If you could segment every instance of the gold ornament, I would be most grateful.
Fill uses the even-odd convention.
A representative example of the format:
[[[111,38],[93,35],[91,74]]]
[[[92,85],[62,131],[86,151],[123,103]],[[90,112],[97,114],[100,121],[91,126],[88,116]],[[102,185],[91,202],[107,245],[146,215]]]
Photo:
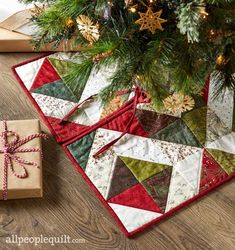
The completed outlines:
[[[134,13],[137,11],[138,5],[134,5],[130,7],[129,8],[128,10],[131,12]]]
[[[138,4],[133,5],[133,0],[125,0],[125,5],[128,10],[133,13],[135,13],[137,11],[138,5]]]
[[[69,18],[66,22],[66,26],[69,30],[70,29],[74,26],[74,22],[72,18]]]
[[[216,64],[219,65],[223,65],[228,64],[226,63],[230,60],[228,58],[227,60],[225,56],[221,54],[222,55],[219,55],[216,59]]]
[[[206,12],[206,8],[204,7],[199,7],[199,12],[203,19],[206,19],[209,14]]]
[[[111,56],[112,54],[112,52],[110,51],[106,51],[108,52],[104,52],[96,55],[92,58],[94,63],[97,63],[103,59],[104,59]]]
[[[179,92],[176,92],[164,99],[163,103],[166,110],[171,112],[171,113],[175,114],[187,111],[192,110],[195,104],[195,102],[193,98],[189,96]]]
[[[114,100],[113,98],[109,104],[107,104],[107,105],[103,110],[101,115],[101,119],[104,118],[115,111],[123,105],[124,101],[121,96],[116,96],[115,98],[114,96]]]
[[[167,22],[167,20],[161,18],[162,10],[159,11],[154,13],[150,7],[148,7],[148,9],[146,13],[140,13],[139,11],[140,18],[134,23],[141,25],[140,30],[144,30],[146,29],[152,32],[153,35],[157,29],[161,30],[162,31],[164,30],[162,26],[162,22],[163,23]]]
[[[93,43],[98,40],[100,36],[97,23],[96,26],[91,19],[87,16],[83,15],[79,15],[77,18],[77,25],[79,30],[85,39],[91,43]]]

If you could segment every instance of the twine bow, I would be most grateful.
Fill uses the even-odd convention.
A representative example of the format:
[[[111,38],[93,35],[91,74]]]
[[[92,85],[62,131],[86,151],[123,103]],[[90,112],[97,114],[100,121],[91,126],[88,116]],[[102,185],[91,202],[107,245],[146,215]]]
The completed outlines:
[[[45,134],[42,134],[38,133],[30,135],[22,139],[20,139],[18,134],[15,132],[7,129],[7,125],[6,121],[3,121],[3,131],[0,135],[0,142],[2,145],[2,149],[0,149],[0,154],[3,154],[4,159],[3,172],[3,200],[7,200],[8,180],[8,169],[10,169],[11,173],[18,178],[27,178],[28,174],[28,173],[24,165],[30,165],[39,168],[38,164],[32,161],[29,161],[25,160],[19,156],[15,155],[18,153],[36,152],[40,152],[42,158],[42,153],[40,148],[19,148],[23,145],[32,140],[36,138],[42,138],[46,139],[49,137]],[[17,173],[14,169],[13,165],[13,161],[17,163],[18,163],[22,170],[22,173]],[[10,142],[8,142],[8,138],[9,136],[13,136],[13,140]]]

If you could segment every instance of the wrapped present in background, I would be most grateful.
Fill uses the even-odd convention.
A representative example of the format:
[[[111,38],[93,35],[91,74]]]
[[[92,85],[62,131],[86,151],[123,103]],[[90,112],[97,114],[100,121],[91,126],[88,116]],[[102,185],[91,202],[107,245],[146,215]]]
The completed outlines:
[[[37,26],[32,23],[31,19],[34,9],[34,5],[27,5],[27,6],[23,4],[18,2],[18,0],[8,0],[6,5],[5,1],[0,1],[0,52],[29,52],[34,51],[34,47],[32,43],[32,37],[38,30]],[[51,45],[49,44],[43,48],[40,49],[40,51],[53,51],[51,50],[62,51],[67,50],[71,51],[72,49],[69,43],[65,43],[60,45],[57,49],[53,49]]]
[[[23,121],[7,121],[0,122],[0,200],[27,198],[42,197],[42,161],[41,138],[46,138],[48,135],[40,133],[40,125],[39,120],[25,120]]]

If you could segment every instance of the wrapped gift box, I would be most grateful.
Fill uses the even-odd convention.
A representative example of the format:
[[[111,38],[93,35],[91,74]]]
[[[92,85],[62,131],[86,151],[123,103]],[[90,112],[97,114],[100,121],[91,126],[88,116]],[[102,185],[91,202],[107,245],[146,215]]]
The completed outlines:
[[[32,43],[32,37],[37,31],[37,27],[30,21],[32,14],[32,6],[25,6],[24,4],[20,4],[17,0],[7,0],[10,2],[6,5],[4,2],[0,3],[0,52],[31,52],[35,50]],[[53,51],[69,51],[79,50],[79,48],[75,49],[71,47],[68,42],[63,44]],[[52,51],[52,47],[50,44],[39,50],[41,51]],[[31,7],[31,9],[28,8]]]
[[[39,136],[25,143],[18,149],[41,149],[37,152],[26,152],[16,153],[12,152],[13,157],[15,156],[20,157],[23,161],[27,161],[32,163],[35,165],[23,163],[11,158],[11,164],[8,164],[7,169],[7,199],[18,199],[25,198],[42,197],[43,193],[42,190],[42,169],[41,146],[41,140]],[[20,140],[29,136],[40,133],[40,125],[39,120],[24,120],[20,121],[6,121],[7,131],[11,131],[18,135]],[[6,156],[2,151],[4,142],[1,137],[0,146],[0,200],[4,199],[3,195],[4,191],[4,160]],[[23,166],[27,172],[27,176],[23,178],[16,177],[11,170],[11,165],[14,170],[16,174],[23,174]],[[12,133],[8,132],[7,137],[7,144],[11,143],[14,139],[14,135]],[[0,121],[0,135],[2,135],[4,128],[4,123]]]

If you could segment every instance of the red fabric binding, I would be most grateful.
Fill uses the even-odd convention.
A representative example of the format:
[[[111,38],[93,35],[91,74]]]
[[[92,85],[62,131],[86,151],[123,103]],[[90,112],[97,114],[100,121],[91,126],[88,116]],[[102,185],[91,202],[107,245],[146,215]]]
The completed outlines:
[[[134,99],[133,106],[133,112],[131,117],[125,129],[119,137],[110,142],[104,146],[97,152],[93,155],[94,158],[98,157],[100,155],[110,148],[112,146],[121,139],[124,135],[128,133],[131,125],[135,117],[136,112],[137,108],[137,105],[139,101],[139,97],[140,98],[142,93],[143,93],[139,86],[136,86]]]
[[[93,95],[89,97],[80,103],[75,106],[72,110],[61,119],[59,123],[60,125],[64,122],[68,120],[74,113],[77,109],[78,111],[78,108],[82,106],[89,101],[93,100],[96,95]]]

